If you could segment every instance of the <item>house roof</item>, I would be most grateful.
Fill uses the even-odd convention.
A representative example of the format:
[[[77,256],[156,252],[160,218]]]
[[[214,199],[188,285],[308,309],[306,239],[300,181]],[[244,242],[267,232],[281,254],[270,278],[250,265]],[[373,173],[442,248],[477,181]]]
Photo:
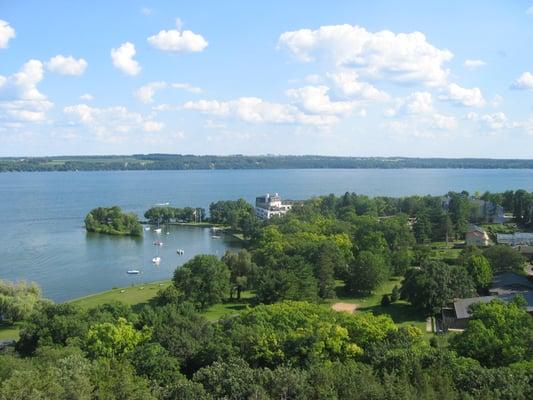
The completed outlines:
[[[508,272],[497,275],[494,277],[490,288],[490,292],[497,295],[501,295],[532,290],[533,292],[533,283],[527,276],[521,275],[512,272]]]
[[[487,232],[482,228],[476,225],[472,224],[470,224],[469,227],[469,229],[467,233],[473,233],[478,232],[484,234]]]
[[[506,244],[510,243],[519,244],[528,244],[533,243],[533,233],[527,232],[516,232],[512,234],[496,234],[496,238],[498,243],[502,243]]]
[[[472,305],[482,303],[488,303],[493,300],[498,299],[507,302],[513,299],[516,295],[521,294],[526,301],[526,309],[529,313],[533,312],[533,291],[527,291],[523,292],[517,292],[496,296],[486,296],[476,297],[470,298],[458,299],[453,303],[456,316],[457,319],[463,319],[470,318],[471,314],[470,310]]]

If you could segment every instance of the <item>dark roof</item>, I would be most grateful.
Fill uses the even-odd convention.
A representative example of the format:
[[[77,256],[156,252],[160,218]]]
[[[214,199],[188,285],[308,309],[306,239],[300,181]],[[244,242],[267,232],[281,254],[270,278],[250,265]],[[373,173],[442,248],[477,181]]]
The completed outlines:
[[[490,292],[499,295],[508,294],[530,290],[533,290],[533,283],[527,276],[521,275],[511,272],[500,274],[494,277],[490,288]]]

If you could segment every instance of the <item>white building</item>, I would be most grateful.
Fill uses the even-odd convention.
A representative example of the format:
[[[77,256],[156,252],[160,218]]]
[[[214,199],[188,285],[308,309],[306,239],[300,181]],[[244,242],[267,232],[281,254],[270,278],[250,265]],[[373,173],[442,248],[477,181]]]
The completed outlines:
[[[292,208],[292,204],[287,203],[283,203],[280,196],[276,193],[273,195],[267,194],[263,196],[256,197],[255,211],[257,216],[262,219],[269,219],[275,216],[280,216],[285,214]]]
[[[470,225],[468,232],[466,234],[465,242],[467,246],[485,247],[490,245],[490,240],[487,232],[483,229],[475,225]]]

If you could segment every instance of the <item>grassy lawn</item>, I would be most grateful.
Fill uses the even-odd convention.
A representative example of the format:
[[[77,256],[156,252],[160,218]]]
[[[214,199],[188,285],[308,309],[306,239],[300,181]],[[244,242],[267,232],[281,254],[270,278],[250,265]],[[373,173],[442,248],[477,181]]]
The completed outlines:
[[[165,281],[156,282],[145,284],[133,285],[129,287],[119,288],[91,295],[70,301],[70,303],[75,304],[84,309],[91,308],[112,301],[119,301],[131,306],[139,308],[141,306],[148,303],[156,294],[159,289],[164,288],[171,284],[169,279]]]
[[[432,242],[430,245],[432,252],[433,258],[439,260],[450,259],[454,259],[458,258],[461,252],[461,248],[453,248],[454,244],[462,244],[462,241],[455,242],[450,242],[447,246],[446,242]]]
[[[344,286],[341,282],[337,288],[337,299],[328,300],[324,305],[328,307],[337,302],[349,303],[358,305],[357,311],[364,312],[372,312],[374,315],[389,314],[395,323],[402,326],[413,325],[425,333],[426,327],[425,316],[418,310],[410,306],[410,304],[402,300],[400,300],[387,306],[381,306],[381,299],[383,294],[390,294],[394,286],[400,286],[402,277],[393,277],[385,283],[369,296],[355,296],[346,294],[344,290]]]
[[[238,313],[241,311],[246,309],[250,305],[254,295],[251,291],[243,291],[241,294],[241,298],[239,301],[235,300],[230,302],[230,301],[213,305],[209,309],[204,312],[200,313],[203,316],[210,321],[214,321],[218,320],[224,316]]]
[[[385,307],[381,306],[381,298],[383,294],[390,293],[395,285],[400,286],[401,277],[393,277],[369,296],[353,296],[345,293],[343,283],[339,282],[337,289],[337,298],[326,301],[322,306],[330,308],[333,303],[340,302],[358,304],[358,312],[371,312],[376,315],[387,314],[399,325],[413,325],[425,332],[425,316],[404,301],[398,301]],[[170,280],[145,284],[135,285],[127,287],[114,289],[69,301],[70,303],[78,305],[83,309],[89,309],[113,301],[119,301],[131,306],[136,312],[144,305],[149,303],[159,290],[171,284]],[[224,316],[238,313],[250,306],[254,294],[250,291],[244,291],[241,295],[241,300],[235,300],[213,305],[207,310],[200,314],[211,321],[215,321]],[[0,340],[11,339],[18,339],[20,324],[10,325],[0,323]]]
[[[20,323],[10,324],[4,322],[0,322],[0,340],[17,340],[19,337]]]
[[[166,287],[172,283],[169,280],[146,284],[134,285],[129,287],[119,288],[84,297],[70,301],[70,303],[75,304],[84,309],[88,309],[113,301],[119,301],[131,306],[135,310],[139,310],[143,305],[148,304],[151,299],[155,296],[158,290]],[[233,314],[246,308],[253,296],[252,292],[242,292],[240,301],[225,302],[214,305],[200,314],[210,320],[217,320],[226,315]]]

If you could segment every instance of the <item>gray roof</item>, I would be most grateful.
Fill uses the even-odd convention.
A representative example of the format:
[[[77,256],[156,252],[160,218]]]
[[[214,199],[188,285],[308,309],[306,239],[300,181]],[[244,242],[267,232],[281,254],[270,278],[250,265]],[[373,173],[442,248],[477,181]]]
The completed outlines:
[[[520,244],[533,244],[533,233],[527,232],[516,232],[512,234],[508,234],[496,233],[496,239],[498,243],[503,244],[517,245]]]
[[[509,294],[517,292],[521,292],[529,290],[533,290],[533,282],[527,276],[521,275],[512,272],[508,272],[497,275],[494,277],[490,288],[490,292],[498,295]]]
[[[498,299],[507,302],[511,300],[518,294],[522,294],[527,302],[526,309],[529,313],[533,312],[533,291],[526,291],[524,292],[517,292],[503,295],[495,296],[485,296],[461,299],[454,301],[454,308],[457,319],[465,319],[471,317],[470,308],[473,304],[484,303],[488,303],[494,299]]]

